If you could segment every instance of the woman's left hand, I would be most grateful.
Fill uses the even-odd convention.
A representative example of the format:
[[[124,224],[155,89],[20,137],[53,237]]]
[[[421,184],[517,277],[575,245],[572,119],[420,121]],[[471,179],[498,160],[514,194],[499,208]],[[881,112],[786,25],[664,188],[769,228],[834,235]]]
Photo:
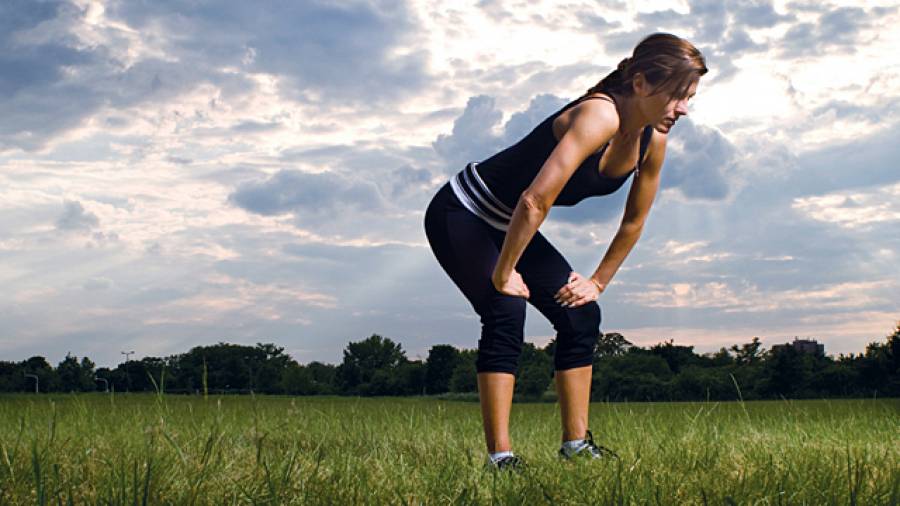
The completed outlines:
[[[555,300],[565,307],[579,307],[589,302],[597,300],[605,287],[592,281],[590,278],[586,278],[575,272],[572,272],[569,277],[568,283],[561,288],[555,295]]]

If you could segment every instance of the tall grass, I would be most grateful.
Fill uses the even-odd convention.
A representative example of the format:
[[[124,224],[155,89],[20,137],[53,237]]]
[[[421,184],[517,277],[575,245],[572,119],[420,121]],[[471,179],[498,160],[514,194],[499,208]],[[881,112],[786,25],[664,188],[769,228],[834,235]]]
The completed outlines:
[[[760,401],[725,403],[593,403],[590,425],[598,442],[619,452],[619,461],[559,462],[555,453],[559,443],[559,417],[555,404],[514,404],[511,430],[514,448],[529,464],[522,474],[486,472],[478,404],[420,398],[302,398],[263,396],[168,396],[161,394],[27,395],[0,396],[0,504],[378,504],[852,504],[900,504],[900,400]]]

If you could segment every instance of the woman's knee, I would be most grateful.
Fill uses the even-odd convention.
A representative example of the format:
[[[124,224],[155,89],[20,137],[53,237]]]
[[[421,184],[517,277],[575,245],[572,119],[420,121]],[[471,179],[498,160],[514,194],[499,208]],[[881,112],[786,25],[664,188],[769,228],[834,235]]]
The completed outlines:
[[[497,296],[479,311],[482,323],[482,333],[478,345],[478,352],[475,369],[479,372],[505,372],[515,374],[524,339],[525,300],[519,297]]]
[[[557,327],[557,342],[554,360],[556,370],[562,370],[584,366],[592,363],[594,350],[600,333],[601,313],[599,305],[595,302],[591,302],[584,305],[567,311],[565,324]]]

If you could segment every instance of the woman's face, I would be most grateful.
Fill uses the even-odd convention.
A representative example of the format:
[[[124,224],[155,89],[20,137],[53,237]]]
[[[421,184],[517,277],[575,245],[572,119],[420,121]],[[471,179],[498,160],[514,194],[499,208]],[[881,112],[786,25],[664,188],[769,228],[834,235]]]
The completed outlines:
[[[650,124],[660,133],[667,134],[675,123],[680,117],[688,114],[688,102],[695,94],[699,82],[695,80],[690,86],[685,96],[681,97],[674,97],[669,92],[652,93],[644,97],[642,111]]]

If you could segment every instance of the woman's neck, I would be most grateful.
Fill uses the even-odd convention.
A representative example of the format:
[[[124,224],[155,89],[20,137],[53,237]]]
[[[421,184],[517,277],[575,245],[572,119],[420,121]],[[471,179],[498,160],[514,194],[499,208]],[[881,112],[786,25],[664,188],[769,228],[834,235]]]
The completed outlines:
[[[640,136],[644,128],[647,124],[647,120],[643,116],[634,97],[615,94],[613,97],[619,114],[620,122],[619,127],[614,137],[627,140]]]

